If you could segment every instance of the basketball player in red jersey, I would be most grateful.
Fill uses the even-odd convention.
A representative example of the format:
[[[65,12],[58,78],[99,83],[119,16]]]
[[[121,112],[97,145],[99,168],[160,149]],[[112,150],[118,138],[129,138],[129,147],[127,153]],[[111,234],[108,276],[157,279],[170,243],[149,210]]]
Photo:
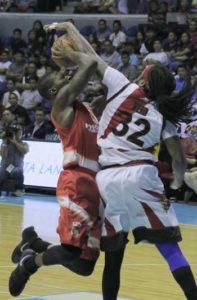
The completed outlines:
[[[71,57],[79,67],[73,78],[68,82],[61,73],[56,72],[43,76],[39,83],[39,90],[42,96],[52,100],[53,104],[51,115],[52,122],[56,128],[62,142],[64,154],[63,163],[63,169],[60,174],[57,186],[57,196],[60,206],[60,215],[57,231],[60,237],[61,245],[52,245],[41,240],[37,235],[32,226],[24,230],[22,236],[22,241],[14,250],[12,256],[12,261],[18,264],[16,268],[11,274],[9,282],[9,289],[12,296],[18,296],[24,288],[26,283],[31,275],[37,271],[40,266],[44,265],[46,266],[60,264],[81,275],[87,276],[91,274],[93,270],[100,250],[101,222],[99,218],[99,212],[100,200],[98,191],[95,180],[95,175],[98,170],[98,148],[96,141],[98,126],[97,121],[90,108],[83,104],[76,101],[76,98],[86,85],[91,76],[98,66],[95,58],[90,58],[85,54],[72,52]]]
[[[163,195],[164,188],[155,165],[156,159],[154,151],[162,138],[165,142],[168,149],[173,158],[173,169],[175,177],[172,185],[177,188],[182,184],[186,167],[186,163],[176,131],[176,125],[188,115],[191,107],[191,86],[176,95],[172,94],[175,88],[173,76],[168,69],[160,64],[146,68],[142,76],[144,83],[141,87],[135,83],[131,84],[124,75],[114,69],[107,66],[95,53],[91,47],[77,31],[73,25],[65,24],[65,30],[72,33],[72,38],[82,44],[84,51],[97,59],[98,65],[97,69],[107,90],[107,103],[99,123],[98,143],[101,148],[101,153],[99,157],[99,161],[103,169],[97,173],[97,182],[101,196],[106,201],[105,218],[113,224],[117,232],[132,230],[136,244],[143,241],[155,244],[157,249],[167,262],[174,278],[180,286],[188,300],[197,300],[197,286],[189,264],[183,254],[177,243],[181,240],[181,235],[177,220],[172,206]],[[53,54],[55,58],[62,57],[63,49],[56,49]]]

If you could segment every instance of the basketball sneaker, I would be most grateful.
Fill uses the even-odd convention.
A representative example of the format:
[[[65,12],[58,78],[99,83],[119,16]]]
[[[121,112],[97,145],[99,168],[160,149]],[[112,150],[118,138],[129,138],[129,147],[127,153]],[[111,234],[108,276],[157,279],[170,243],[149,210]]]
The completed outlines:
[[[23,230],[22,235],[22,240],[15,248],[12,253],[11,259],[13,263],[18,263],[22,254],[24,250],[31,248],[31,243],[37,239],[38,239],[38,236],[36,232],[35,231],[33,226],[29,227],[27,227],[27,228]]]
[[[33,250],[29,249],[28,249],[23,252],[18,264],[14,271],[11,274],[9,280],[9,291],[12,296],[17,296],[21,294],[27,282],[32,274],[36,272],[37,271],[31,272],[30,272],[25,268],[24,263],[29,259],[35,258],[36,254]]]

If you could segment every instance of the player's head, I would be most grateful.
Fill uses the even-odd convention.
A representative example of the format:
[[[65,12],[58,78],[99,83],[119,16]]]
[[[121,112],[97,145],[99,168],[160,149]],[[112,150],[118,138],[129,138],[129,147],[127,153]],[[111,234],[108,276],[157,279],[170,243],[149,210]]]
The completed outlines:
[[[150,65],[145,68],[143,75],[145,83],[145,85],[149,92],[150,96],[154,99],[156,99],[161,96],[165,95],[170,96],[174,90],[175,88],[175,80],[172,74],[168,68],[161,64],[156,64],[154,65]]]
[[[48,73],[41,77],[38,83],[38,90],[41,96],[47,99],[54,100],[60,89],[67,84],[68,84],[69,80],[62,72],[53,71],[53,72]]]

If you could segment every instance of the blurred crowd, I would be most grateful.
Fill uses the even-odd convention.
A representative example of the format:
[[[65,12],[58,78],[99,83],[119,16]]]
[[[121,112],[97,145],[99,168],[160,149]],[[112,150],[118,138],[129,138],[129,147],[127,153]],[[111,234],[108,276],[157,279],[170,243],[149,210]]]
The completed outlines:
[[[72,5],[74,8],[74,13],[83,13],[106,14],[131,14],[135,13],[140,14],[149,14],[150,18],[157,19],[165,19],[167,12],[172,12],[189,13],[193,11],[195,12],[197,8],[196,0],[141,0],[75,0],[55,0],[51,1],[47,0],[0,0],[0,11],[11,12],[51,12],[55,11],[59,12],[64,10],[67,6]]]
[[[48,12],[59,11],[63,8],[62,7],[63,2],[60,0],[55,0],[51,1],[47,0],[0,0],[0,11],[3,12]]]
[[[166,65],[174,75],[176,84],[175,93],[179,92],[188,83],[193,84],[197,78],[197,21],[190,12],[195,9],[195,4],[188,0],[176,1],[161,1],[152,0],[148,1],[104,1],[117,9],[118,5],[126,6],[129,12],[133,12],[134,4],[136,5],[136,12],[149,13],[148,24],[133,25],[125,27],[120,20],[114,20],[110,27],[107,18],[100,18],[94,26],[87,25],[79,29],[100,56],[111,66],[118,69],[131,81],[135,80],[141,73],[147,64],[160,63]],[[37,89],[38,80],[46,73],[59,69],[51,59],[51,47],[53,43],[61,34],[53,30],[49,33],[44,32],[42,21],[36,20],[29,29],[27,36],[23,35],[22,28],[13,28],[12,36],[0,37],[0,132],[1,138],[5,133],[5,129],[20,126],[22,139],[31,139],[53,141],[60,141],[50,120],[51,103],[49,99],[42,98]],[[195,90],[192,95],[193,105],[191,118],[180,125],[178,131],[183,141],[183,145],[188,161],[188,168],[193,170],[197,165],[197,91]],[[94,76],[78,99],[82,101],[97,103],[105,97],[101,82]],[[178,11],[186,14],[186,23],[181,25],[174,23],[166,24],[165,14],[169,11]],[[76,1],[75,12],[82,12],[85,6],[88,12],[87,6],[93,2],[98,4],[97,9],[101,9],[102,1]],[[166,173],[171,172],[170,161],[166,160],[166,151],[161,147],[159,160],[165,162],[161,167],[165,171],[165,163],[169,163]],[[61,70],[67,76],[72,76],[75,72],[75,67]],[[98,12],[117,12],[108,10]],[[132,9],[127,4],[132,3]],[[19,3],[21,1],[10,1]],[[74,23],[73,19],[68,20]]]

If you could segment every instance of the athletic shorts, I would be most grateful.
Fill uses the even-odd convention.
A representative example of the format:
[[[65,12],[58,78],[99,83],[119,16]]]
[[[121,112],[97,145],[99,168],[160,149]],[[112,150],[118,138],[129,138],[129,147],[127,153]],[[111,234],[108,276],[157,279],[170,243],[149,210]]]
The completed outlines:
[[[90,172],[86,172],[80,168],[70,169],[63,170],[60,174],[57,186],[56,193],[60,206],[60,213],[57,232],[59,234],[61,243],[71,245],[82,249],[82,258],[89,260],[96,260],[99,255],[101,232],[101,223],[99,214],[100,202],[99,194],[94,175]]]
[[[181,240],[181,235],[176,216],[172,206],[164,195],[164,187],[158,175],[158,171],[156,167],[152,165],[137,165],[133,166],[114,167],[99,171],[97,174],[96,179],[100,194],[106,205],[105,212],[105,217],[108,221],[114,227],[116,232],[127,232],[131,229],[134,235],[135,243],[142,241],[153,243],[157,243],[176,242]]]

